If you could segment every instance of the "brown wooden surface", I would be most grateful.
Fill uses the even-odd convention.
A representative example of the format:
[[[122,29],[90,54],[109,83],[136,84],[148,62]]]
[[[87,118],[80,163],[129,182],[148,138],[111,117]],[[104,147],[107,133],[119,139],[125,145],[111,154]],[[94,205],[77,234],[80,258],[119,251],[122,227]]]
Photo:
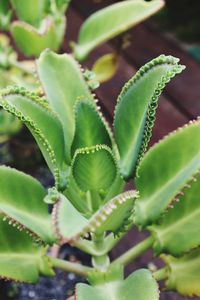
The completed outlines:
[[[200,114],[200,91],[199,87],[200,79],[200,65],[187,54],[170,41],[163,38],[159,32],[147,23],[136,27],[131,32],[133,39],[133,45],[126,50],[120,60],[119,69],[116,76],[110,81],[102,85],[96,92],[98,98],[103,111],[109,122],[112,123],[113,113],[117,97],[125,82],[129,80],[140,66],[151,59],[162,53],[166,54],[170,54],[181,58],[181,62],[187,66],[187,71],[177,77],[168,87],[161,98],[158,109],[151,145],[170,132]],[[74,0],[68,12],[68,22],[69,26],[66,36],[66,41],[72,40],[76,41],[79,30],[84,18],[94,10],[113,2],[106,0],[101,3],[94,5],[91,0],[82,0],[80,5],[80,0]],[[147,233],[140,233],[134,228],[118,245],[114,250],[112,254],[113,258],[118,256],[140,240],[144,239]],[[112,52],[115,46],[113,43],[103,45],[91,53],[84,66],[90,68],[98,57],[106,53]],[[127,268],[127,274],[140,267],[146,267],[149,261],[156,261],[152,256],[151,250],[136,261]],[[161,296],[161,300],[175,300],[188,299],[181,297],[174,293],[169,293],[163,292]],[[70,50],[65,47],[63,51]]]

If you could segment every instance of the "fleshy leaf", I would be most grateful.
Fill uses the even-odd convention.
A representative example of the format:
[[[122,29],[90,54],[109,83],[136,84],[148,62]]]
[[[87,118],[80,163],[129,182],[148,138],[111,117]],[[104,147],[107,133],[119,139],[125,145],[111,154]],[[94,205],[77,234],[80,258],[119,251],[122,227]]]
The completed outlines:
[[[93,102],[93,98],[85,81],[83,75],[79,66],[75,60],[71,56],[66,54],[62,55],[58,55],[50,51],[46,50],[42,54],[37,62],[38,71],[40,79],[46,94],[49,102],[52,108],[56,111],[59,116],[63,126],[66,146],[68,156],[67,156],[69,163],[71,159],[71,146],[73,139],[75,131],[74,105],[77,99],[80,98],[86,99],[89,101]]]
[[[90,286],[86,284],[81,283],[76,286],[76,291],[75,295],[77,300],[90,300],[94,299],[99,300],[109,300],[113,299],[118,300],[130,300],[134,299],[141,300],[159,300],[159,292],[158,287],[156,282],[151,275],[150,271],[142,269],[131,274],[127,279],[123,280],[118,280],[100,285],[94,286]]]
[[[195,181],[187,185],[187,189],[184,189],[180,198],[175,199],[175,201],[181,201],[174,205],[173,209],[169,210],[169,211],[164,217],[158,225],[152,225],[149,230],[153,231],[156,241],[154,246],[156,253],[165,252],[165,251],[175,256],[176,256],[195,248],[200,245],[200,237],[199,233],[200,223],[200,203],[199,199],[200,195],[200,176],[198,176],[193,178]]]
[[[78,44],[74,46],[75,48],[74,50],[75,56],[78,60],[82,60],[96,47],[110,39],[126,31],[144,20],[156,12],[163,7],[164,3],[162,0],[154,0],[150,2],[147,2],[143,0],[128,0],[130,1],[125,1],[111,5],[91,15],[83,24],[80,30],[78,40]]]
[[[176,291],[181,295],[189,297],[200,297],[200,283],[199,285],[200,279],[200,250],[197,249],[187,254],[180,258],[171,257],[173,256],[162,255],[162,259],[164,260],[167,265],[167,271],[168,279],[165,284],[166,284],[166,289]]]
[[[140,193],[140,199],[137,200],[135,206],[135,222],[139,225],[143,227],[155,221],[169,208],[174,199],[181,191],[193,177],[200,167],[200,120],[197,120],[172,133],[150,149],[141,162],[138,172],[138,177],[136,180],[136,186]]]
[[[63,131],[62,126],[56,114],[50,109],[45,101],[39,97],[34,94],[29,92],[23,88],[12,87],[1,91],[0,106],[15,116],[23,122],[29,129],[33,135],[37,142],[46,160],[49,167],[53,173],[56,181],[56,185],[61,189],[65,188],[66,184],[66,156],[64,152],[65,150]]]
[[[61,18],[58,25],[56,21],[53,17],[49,16],[42,20],[42,23],[38,29],[29,24],[22,21],[13,21],[11,31],[12,31],[12,35],[16,43],[18,48],[20,49],[22,53],[29,57],[38,57],[42,51],[48,48],[57,51],[61,45],[65,30],[66,23],[65,17]]]
[[[80,214],[74,207],[67,198],[62,195],[61,194],[59,202],[55,204],[53,211],[53,222],[56,234],[62,243],[70,242],[74,242],[85,236],[89,233],[102,233],[106,231],[112,231],[115,235],[125,231],[127,227],[131,221],[130,218],[133,214],[133,208],[134,202],[138,195],[136,191],[128,191],[119,195],[112,199],[102,207],[89,219],[87,219]]]
[[[45,15],[45,13],[47,9],[49,0],[11,0],[12,5],[18,18],[22,21],[24,21],[28,23],[33,25],[38,26],[40,22]]]
[[[45,256],[47,249],[33,242],[31,238],[23,232],[18,231],[17,228],[14,228],[7,223],[2,220],[2,216],[0,216],[0,279],[19,281],[17,282],[26,282],[31,284],[36,283],[39,279],[39,275],[51,276],[55,275],[51,267],[50,262],[47,256]]]
[[[97,191],[95,192],[107,191],[116,178],[117,172],[117,168],[115,160],[111,151],[109,147],[105,145],[98,145],[90,147],[83,148],[76,150],[73,160],[72,167],[72,173],[77,183],[81,190],[85,192],[90,191]]]
[[[11,17],[12,13],[10,9],[8,0],[1,0],[0,3],[0,29],[3,30],[8,30],[9,28]]]
[[[133,177],[140,160],[147,149],[148,144],[151,137],[152,130],[154,123],[156,110],[159,97],[167,83],[177,74],[181,72],[184,68],[183,66],[178,64],[179,60],[171,56],[167,56],[161,55],[143,66],[124,87],[118,99],[118,102],[115,110],[114,125],[114,133],[120,156],[120,167],[122,176],[127,180]]]
[[[109,80],[116,74],[118,67],[118,55],[115,53],[111,53],[103,56],[98,59],[93,66],[93,68],[92,69],[96,76],[96,78],[100,83],[105,82]]]
[[[51,244],[55,241],[55,237],[53,234],[51,226],[51,218],[48,212],[48,207],[43,201],[46,193],[45,190],[39,182],[30,176],[11,168],[3,166],[0,166],[0,213],[5,215],[5,219],[8,218],[10,224],[14,226],[18,226],[19,228],[27,230],[29,234],[37,239],[40,239],[47,243]]]
[[[78,100],[75,106],[75,134],[73,142],[71,151],[73,156],[75,152],[78,148],[82,148],[94,146],[100,144],[105,144],[112,147],[112,143],[108,132],[105,123],[96,109],[96,107],[89,102],[82,100]]]

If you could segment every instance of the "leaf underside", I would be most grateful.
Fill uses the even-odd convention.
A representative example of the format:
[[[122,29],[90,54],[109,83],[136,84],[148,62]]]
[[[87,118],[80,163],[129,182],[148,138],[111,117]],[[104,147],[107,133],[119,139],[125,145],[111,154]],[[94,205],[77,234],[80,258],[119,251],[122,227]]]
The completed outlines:
[[[194,181],[183,190],[183,194],[175,200],[180,202],[174,204],[173,209],[170,209],[158,225],[153,225],[149,228],[153,233],[156,239],[154,247],[156,253],[167,252],[174,256],[180,255],[190,250],[195,248],[200,245],[200,237],[199,233],[200,223],[200,175],[198,175],[193,179]]]
[[[161,0],[156,0],[149,2],[142,0],[125,1],[111,5],[91,15],[83,24],[81,28],[79,33],[78,42],[74,49],[75,57],[79,60],[85,59],[88,54],[96,47],[106,41],[126,31],[135,25],[144,20],[159,10],[165,3]]]
[[[141,300],[159,300],[159,294],[158,287],[156,281],[152,277],[150,271],[143,269],[137,271],[132,274],[125,280],[115,281],[99,285],[93,287],[86,284],[81,283],[76,286],[76,300],[90,300],[94,299],[99,300],[109,300],[113,299],[118,300],[130,300],[134,299]]]
[[[12,280],[20,282],[35,283],[39,280],[39,275],[53,276],[54,274],[49,261],[45,254],[47,249],[38,245],[33,243],[32,239],[26,233],[18,231],[17,229],[12,227],[2,220],[2,216],[0,216],[0,278],[6,280]]]
[[[150,149],[141,162],[138,172],[138,178],[136,178],[136,186],[140,194],[140,199],[136,200],[135,211],[135,221],[139,226],[144,227],[158,220],[159,217],[169,208],[170,208],[174,200],[193,178],[200,168],[200,119],[189,123],[175,132],[172,133]]]
[[[148,144],[151,137],[153,125],[154,125],[156,110],[158,103],[159,97],[167,84],[173,77],[184,69],[184,66],[178,64],[179,60],[171,56],[167,56],[161,55],[143,66],[124,87],[120,95],[119,95],[115,111],[114,122],[114,133],[120,156],[120,171],[125,180],[128,180],[133,177],[140,161],[147,149]]]
[[[16,226],[27,231],[29,235],[33,236],[35,239],[39,239],[47,243],[52,244],[55,240],[51,227],[51,220],[50,216],[48,212],[48,206],[42,201],[46,193],[44,189],[40,183],[32,177],[14,169],[8,168],[10,167],[0,166],[0,213],[6,217],[11,225]]]
[[[176,291],[181,295],[189,297],[200,297],[200,283],[199,285],[200,279],[200,250],[197,249],[187,254],[180,258],[176,258],[171,256],[163,255],[162,254],[162,258],[167,265],[168,269],[168,279],[165,283],[167,290],[172,290]]]
[[[80,214],[74,207],[67,198],[61,195],[59,202],[54,206],[53,213],[53,218],[54,230],[59,239],[61,244],[67,243],[69,242],[73,243],[83,237],[88,235],[88,233],[95,233],[99,234],[107,231],[111,231],[116,235],[125,231],[129,225],[132,221],[131,218],[133,214],[133,208],[134,202],[138,195],[136,191],[128,191],[119,195],[112,199],[102,207],[89,219],[87,219]]]

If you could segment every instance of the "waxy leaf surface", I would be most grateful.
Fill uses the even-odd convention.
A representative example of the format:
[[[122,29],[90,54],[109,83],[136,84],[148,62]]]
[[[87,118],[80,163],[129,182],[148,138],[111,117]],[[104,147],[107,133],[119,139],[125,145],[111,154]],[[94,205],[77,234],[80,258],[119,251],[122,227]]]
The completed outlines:
[[[161,0],[155,0],[148,2],[141,0],[128,1],[124,1],[109,6],[93,14],[85,21],[80,30],[78,39],[78,43],[75,47],[74,51],[75,53],[75,57],[79,60],[85,59],[88,54],[96,47],[106,41],[126,31],[135,25],[144,20],[159,10],[165,3]]]
[[[27,230],[29,234],[36,238],[39,238],[45,242],[51,244],[56,240],[51,229],[51,220],[50,216],[48,212],[48,206],[42,201],[46,193],[44,188],[42,186],[38,181],[30,176],[11,168],[3,166],[0,166],[0,214],[5,215],[13,226],[18,226],[26,231]]]
[[[123,177],[128,180],[134,176],[137,167],[141,158],[146,151],[151,135],[154,122],[157,105],[160,95],[166,85],[176,74],[181,72],[184,67],[178,64],[179,60],[173,57],[161,55],[143,66],[124,87],[118,99],[118,102],[115,110],[114,125],[114,133],[120,156],[120,170]]]
[[[154,222],[170,207],[173,200],[192,179],[200,167],[200,120],[197,120],[172,133],[150,149],[141,162],[138,172],[138,177],[136,180],[136,186],[140,193],[140,199],[136,200],[135,211],[135,221],[138,225],[143,227]]]

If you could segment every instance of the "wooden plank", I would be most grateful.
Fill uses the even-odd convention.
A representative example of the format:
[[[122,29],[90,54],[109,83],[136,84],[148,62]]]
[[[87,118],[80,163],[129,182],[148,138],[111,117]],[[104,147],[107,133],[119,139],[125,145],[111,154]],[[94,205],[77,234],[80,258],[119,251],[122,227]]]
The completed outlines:
[[[167,55],[172,55],[181,59],[181,63],[186,65],[187,68],[177,80],[169,84],[165,93],[172,102],[176,105],[179,110],[191,119],[192,119],[200,115],[200,91],[199,87],[200,83],[200,64],[196,61],[187,53],[181,49],[172,41],[167,38],[148,22],[144,22],[144,23],[130,30],[133,42],[131,46],[124,50],[123,54],[128,63],[138,68],[145,63],[155,57],[163,53]],[[90,0],[83,0],[80,6],[79,0],[74,0],[73,5],[85,17],[92,13],[92,12],[116,1],[102,1],[102,3],[92,4]]]

